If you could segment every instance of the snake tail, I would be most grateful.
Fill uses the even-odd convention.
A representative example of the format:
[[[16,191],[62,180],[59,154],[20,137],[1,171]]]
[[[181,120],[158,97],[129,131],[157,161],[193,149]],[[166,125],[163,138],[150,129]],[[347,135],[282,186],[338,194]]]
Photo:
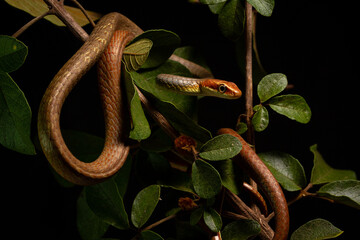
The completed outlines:
[[[270,171],[251,147],[238,133],[231,129],[227,128],[223,128],[218,131],[218,134],[229,134],[238,138],[242,144],[242,149],[240,152],[233,160],[238,164],[248,173],[251,178],[253,178],[265,194],[269,201],[272,207],[275,214],[275,219],[276,225],[273,240],[286,240],[289,230],[289,215],[287,202],[285,198],[284,194],[279,184]]]

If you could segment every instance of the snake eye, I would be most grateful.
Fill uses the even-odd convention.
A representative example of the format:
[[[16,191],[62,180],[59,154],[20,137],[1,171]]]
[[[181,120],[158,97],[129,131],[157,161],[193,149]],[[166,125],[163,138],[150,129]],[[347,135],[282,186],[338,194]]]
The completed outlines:
[[[227,89],[226,85],[222,84],[221,83],[218,87],[218,91],[221,93],[225,93]]]

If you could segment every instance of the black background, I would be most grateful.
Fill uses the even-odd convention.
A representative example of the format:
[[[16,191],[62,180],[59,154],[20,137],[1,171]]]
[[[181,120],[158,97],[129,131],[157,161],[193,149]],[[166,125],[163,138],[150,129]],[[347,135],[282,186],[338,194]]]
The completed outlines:
[[[358,83],[358,26],[359,22],[355,6],[340,4],[340,1],[291,1],[277,0],[273,14],[270,18],[259,16],[257,24],[257,41],[262,63],[269,73],[281,72],[287,75],[289,83],[294,84],[295,88],[289,92],[302,95],[311,107],[313,116],[310,123],[305,125],[294,122],[270,112],[270,128],[256,135],[257,151],[281,150],[291,154],[303,164],[308,178],[310,178],[313,157],[309,149],[310,145],[317,144],[321,153],[331,166],[342,169],[354,169],[360,177],[358,153]],[[42,155],[28,156],[12,152],[0,146],[0,154],[2,174],[2,215],[4,223],[3,234],[14,238],[26,236],[41,239],[78,239],[75,222],[75,205],[79,188],[67,189],[59,187],[53,178],[46,161]],[[192,5],[183,0],[160,1],[119,1],[103,0],[101,1],[82,1],[85,8],[102,13],[116,11],[124,14],[145,30],[161,28],[173,31],[181,37],[183,45],[192,45],[199,49],[205,56],[216,77],[233,81],[243,89],[244,79],[236,64],[233,44],[222,36],[217,27],[217,17],[209,12],[206,6]],[[40,21],[18,38],[29,46],[29,55],[23,67],[11,75],[26,95],[33,112],[33,121],[32,135],[36,136],[36,119],[39,102],[49,82],[61,66],[82,44],[65,29],[56,27],[46,21]],[[82,81],[74,90],[64,107],[62,115],[62,127],[86,131],[101,136],[103,131],[101,110],[96,89],[96,79],[88,76],[95,75],[93,70],[86,77],[89,81]],[[351,239],[358,231],[359,212],[346,206],[336,205],[318,199],[303,199],[290,208],[292,230],[312,219],[320,217],[328,220],[346,232],[338,239]],[[243,112],[244,99],[232,102],[213,99],[205,99],[200,102],[200,123],[213,131],[221,127],[233,127],[237,116]],[[31,19],[30,15],[11,7],[0,0],[0,34],[12,34]],[[86,30],[91,31],[89,25]]]

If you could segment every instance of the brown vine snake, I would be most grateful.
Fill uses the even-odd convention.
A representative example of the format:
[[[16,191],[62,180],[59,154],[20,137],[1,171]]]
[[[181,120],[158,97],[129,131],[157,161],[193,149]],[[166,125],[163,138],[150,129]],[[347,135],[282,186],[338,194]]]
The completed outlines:
[[[38,117],[38,135],[44,154],[54,169],[63,177],[69,181],[81,185],[94,184],[103,181],[116,173],[123,165],[129,152],[129,147],[126,143],[130,125],[125,109],[120,81],[121,58],[124,47],[136,36],[143,32],[137,25],[124,16],[118,13],[110,13],[102,18],[96,26],[83,46],[71,57],[54,77],[44,95],[40,105]],[[66,146],[60,130],[60,115],[62,106],[66,98],[72,89],[81,78],[98,60],[98,67],[99,89],[103,104],[105,119],[105,142],[103,150],[98,159],[90,163],[85,163],[77,159]],[[205,75],[209,76],[208,72],[201,74],[201,67],[181,58],[173,55],[170,59],[180,62],[196,75]],[[269,199],[273,202],[278,199]]]

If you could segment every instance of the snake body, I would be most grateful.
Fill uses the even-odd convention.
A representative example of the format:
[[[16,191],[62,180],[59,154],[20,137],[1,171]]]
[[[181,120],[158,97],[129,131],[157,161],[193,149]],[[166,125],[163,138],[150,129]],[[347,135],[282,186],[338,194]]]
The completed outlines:
[[[122,96],[120,80],[121,59],[124,46],[135,37],[143,32],[139,27],[126,17],[118,13],[110,13],[103,17],[98,23],[83,46],[69,59],[52,80],[45,93],[40,104],[38,116],[38,133],[41,146],[46,157],[56,172],[69,181],[81,185],[95,184],[108,178],[117,172],[124,163],[129,152],[129,147],[126,143],[130,127],[130,123]],[[81,78],[98,60],[98,67],[99,89],[103,104],[105,118],[105,141],[103,151],[97,159],[90,163],[85,163],[79,160],[70,152],[63,139],[60,128],[60,113],[64,102],[69,93]],[[201,77],[212,78],[211,73],[203,70],[201,66],[194,64],[186,60],[173,55],[169,58],[181,63],[188,68],[192,73]],[[260,183],[264,183],[266,189],[272,190],[268,185],[274,182],[268,183],[262,179],[262,172],[259,172]],[[280,207],[276,207],[278,195],[270,201],[275,202],[275,212],[280,211]],[[214,89],[219,89],[218,87],[210,86]]]
[[[38,132],[39,138],[44,154],[57,173],[69,181],[81,185],[87,185],[99,182],[113,175],[121,168],[127,157],[129,149],[125,142],[129,129],[129,125],[121,97],[120,69],[122,50],[126,43],[143,31],[132,22],[121,14],[116,13],[112,13],[103,17],[96,26],[85,43],[65,64],[55,76],[48,87],[44,95],[40,104],[38,118]],[[60,114],[62,106],[66,98],[72,89],[80,79],[100,58],[98,66],[100,89],[100,94],[103,100],[105,120],[105,142],[103,150],[98,159],[90,163],[85,163],[77,159],[70,151],[67,147],[62,136],[60,128]],[[108,60],[115,61],[113,64],[108,65]],[[114,34],[119,28],[121,31]],[[119,42],[122,44],[115,44]],[[109,42],[113,39],[112,43]]]
[[[238,138],[242,144],[242,149],[238,155],[234,158],[235,162],[239,164],[249,174],[251,178],[255,180],[266,195],[274,211],[275,215],[276,226],[275,233],[273,240],[282,240],[286,239],[289,229],[289,215],[287,203],[283,192],[279,184],[274,177],[270,171],[251,147],[238,133],[231,129],[223,128],[218,131],[218,134],[229,134],[234,136]]]
[[[168,88],[184,94],[190,95],[203,96],[212,96],[222,98],[231,99],[235,99],[241,97],[242,93],[234,83],[217,79],[205,78],[199,78],[197,79],[168,74],[159,74],[157,77],[157,81]]]

